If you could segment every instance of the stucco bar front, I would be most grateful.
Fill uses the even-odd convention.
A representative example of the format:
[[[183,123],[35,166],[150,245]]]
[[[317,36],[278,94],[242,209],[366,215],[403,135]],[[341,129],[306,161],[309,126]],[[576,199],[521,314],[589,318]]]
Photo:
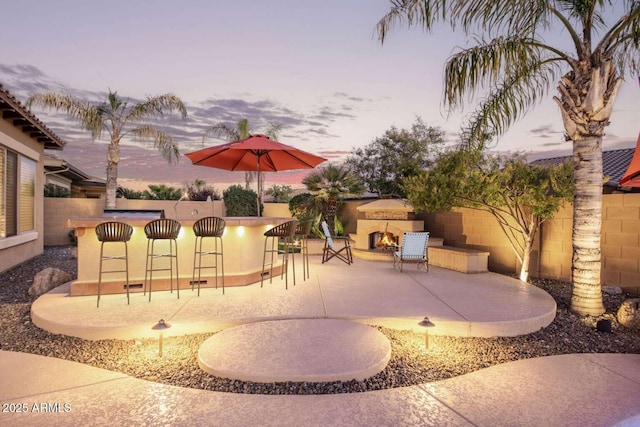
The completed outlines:
[[[145,259],[147,247],[147,239],[144,232],[144,226],[154,218],[116,218],[102,217],[100,218],[77,218],[69,219],[69,226],[75,228],[78,242],[78,278],[71,285],[70,295],[92,295],[97,293],[99,271],[100,245],[95,232],[95,227],[102,222],[111,221],[120,221],[130,224],[135,230],[128,244],[129,256],[129,279],[131,292],[142,292],[145,275]],[[243,286],[260,281],[262,270],[265,231],[290,219],[277,217],[225,217],[226,227],[223,237],[225,286]],[[194,261],[195,236],[193,232],[193,225],[198,218],[179,219],[181,230],[177,240],[179,280],[180,289],[191,289],[191,285]],[[101,294],[126,292],[124,285],[124,273],[103,274]],[[153,273],[153,291],[170,289],[169,271],[159,271]],[[201,287],[215,287],[215,281],[213,277],[215,270],[207,269],[202,271],[202,279],[208,282]],[[124,245],[108,243],[105,247],[105,255],[124,253]],[[124,262],[110,261],[102,269],[122,269]],[[168,250],[168,241],[156,241],[156,252]],[[274,275],[280,275],[281,259],[274,266]],[[203,257],[203,265],[211,265],[213,256]],[[168,259],[156,260],[153,264],[162,263],[159,267],[168,266]],[[212,239],[205,239],[205,244],[211,243]],[[221,287],[220,276],[217,283]]]

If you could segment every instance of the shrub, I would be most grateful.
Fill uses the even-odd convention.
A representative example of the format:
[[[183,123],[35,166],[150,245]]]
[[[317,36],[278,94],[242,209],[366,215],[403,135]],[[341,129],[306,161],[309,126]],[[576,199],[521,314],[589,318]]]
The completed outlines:
[[[211,185],[207,185],[204,181],[197,180],[192,183],[186,184],[186,191],[189,196],[189,200],[194,201],[206,201],[209,197],[213,200],[220,200],[221,198],[219,191]]]
[[[137,191],[127,188],[123,187],[119,187],[116,194],[116,197],[121,198],[125,198],[131,200],[136,200],[143,199],[143,195],[144,195],[142,191]]]
[[[179,200],[182,198],[183,194],[182,190],[178,188],[168,186],[165,184],[161,184],[157,185],[148,185],[149,190],[145,190],[143,193],[143,199],[150,200]]]
[[[258,216],[257,207],[257,193],[252,190],[247,190],[239,185],[232,185],[223,192],[223,198],[226,211],[226,215],[231,217],[236,216]]]
[[[321,213],[321,207],[317,205],[314,197],[309,193],[302,193],[291,198],[289,202],[289,210],[292,216],[300,221],[310,218],[314,218]]]
[[[70,191],[63,187],[53,184],[44,184],[44,197],[59,198],[66,198],[70,197]]]
[[[281,186],[274,183],[270,188],[266,190],[265,195],[273,197],[274,202],[279,203],[286,203],[290,201],[293,190],[291,186],[285,185]]]

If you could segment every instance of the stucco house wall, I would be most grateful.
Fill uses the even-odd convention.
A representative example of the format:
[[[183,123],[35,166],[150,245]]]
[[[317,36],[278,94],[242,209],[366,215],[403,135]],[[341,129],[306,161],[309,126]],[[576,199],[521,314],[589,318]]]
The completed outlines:
[[[35,174],[33,178],[33,229],[23,230],[18,229],[17,233],[3,231],[0,235],[0,272],[7,270],[42,253],[44,242],[44,204],[43,200],[44,160],[44,148],[62,149],[64,143],[0,85],[0,110],[2,114],[0,118],[0,146],[5,157],[8,152],[16,153],[18,158],[17,171],[19,181],[22,172],[20,166],[21,159],[30,159],[35,165]],[[2,217],[3,224],[7,221],[6,210],[10,208],[6,205],[7,193],[10,187],[7,180],[2,180],[0,190]],[[20,203],[23,196],[19,195],[16,198],[17,207],[15,209],[19,217],[24,208]]]

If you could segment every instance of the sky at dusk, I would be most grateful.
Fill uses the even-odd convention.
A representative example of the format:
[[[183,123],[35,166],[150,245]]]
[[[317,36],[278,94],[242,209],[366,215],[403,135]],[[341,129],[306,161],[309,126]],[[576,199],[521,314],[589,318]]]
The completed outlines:
[[[169,113],[163,123],[178,143],[182,154],[225,142],[211,137],[201,141],[206,128],[221,123],[232,125],[247,117],[253,132],[259,133],[273,123],[283,125],[279,141],[324,157],[337,164],[355,148],[365,146],[392,126],[408,129],[419,115],[427,124],[442,128],[451,142],[473,108],[449,115],[442,107],[442,77],[445,61],[457,48],[469,45],[466,36],[442,28],[428,34],[417,28],[397,28],[382,46],[375,34],[375,25],[391,7],[387,0],[263,1],[149,0],[96,2],[80,0],[22,0],[3,4],[3,23],[0,27],[0,83],[22,102],[35,93],[53,90],[67,93],[91,101],[102,101],[108,88],[135,103],[147,96],[171,92],[183,99],[189,114],[185,121]],[[138,142],[124,141],[118,179],[123,183],[136,181],[180,185],[198,178],[221,188],[231,183],[244,183],[244,174],[193,166],[185,156],[177,165],[169,165],[151,148]],[[570,154],[571,145],[564,141],[560,113],[550,97],[502,136],[494,149],[501,151],[546,152],[536,157]],[[55,153],[90,175],[105,178],[106,141],[92,142],[89,134],[64,116],[34,109],[35,114],[67,143],[63,152]],[[604,142],[604,150],[634,147],[638,134],[638,83],[636,77],[623,84]],[[296,185],[309,171],[266,175],[266,188],[275,182]],[[548,42],[568,37],[561,33],[548,35]]]

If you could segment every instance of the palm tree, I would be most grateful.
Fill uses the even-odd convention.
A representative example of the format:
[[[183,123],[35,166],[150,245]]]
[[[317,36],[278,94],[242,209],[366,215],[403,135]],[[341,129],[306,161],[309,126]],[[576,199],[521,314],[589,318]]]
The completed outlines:
[[[248,119],[239,120],[235,128],[223,123],[214,125],[207,129],[203,137],[203,141],[209,135],[213,135],[214,137],[223,138],[229,141],[236,141],[246,139],[252,135],[249,124]],[[265,133],[270,139],[277,141],[283,125],[276,125],[272,124],[266,129]],[[245,189],[249,190],[250,185],[255,176],[253,171],[245,171]],[[261,182],[264,182],[264,174],[261,172]]]
[[[452,28],[461,29],[470,35],[476,27],[489,34],[490,41],[477,36],[477,46],[457,51],[447,62],[445,69],[444,104],[453,107],[460,107],[469,96],[481,92],[484,97],[471,119],[471,129],[478,133],[488,132],[495,136],[503,133],[512,123],[523,115],[549,91],[553,82],[557,82],[558,95],[554,99],[560,108],[567,141],[571,141],[573,146],[575,192],[573,205],[572,310],[582,315],[598,315],[605,311],[602,300],[601,283],[602,153],[602,138],[609,121],[620,85],[627,74],[635,76],[640,69],[640,1],[634,0],[392,0],[392,9],[377,23],[377,32],[382,42],[395,24],[419,25],[430,31],[438,21],[448,22]],[[547,43],[546,31],[558,26],[572,48],[571,52]],[[605,18],[621,11],[613,24],[607,25]]]
[[[322,215],[330,230],[334,233],[335,227],[335,219],[339,202],[346,197],[361,195],[364,190],[364,185],[359,176],[352,172],[347,168],[343,166],[336,166],[331,164],[326,167],[314,170],[301,181],[307,188],[315,199],[322,207]]]
[[[75,98],[70,95],[51,92],[34,95],[26,103],[29,108],[33,105],[64,112],[73,118],[78,120],[83,127],[90,132],[94,140],[99,139],[105,130],[109,135],[110,141],[107,152],[107,163],[106,176],[107,180],[105,205],[108,210],[116,207],[116,199],[118,167],[120,160],[120,143],[123,137],[130,135],[135,138],[148,139],[152,140],[155,148],[170,162],[178,161],[179,151],[171,136],[160,129],[141,122],[145,119],[162,116],[166,110],[171,111],[175,110],[179,111],[182,117],[186,117],[187,113],[182,101],[176,96],[170,93],[152,97],[148,96],[144,102],[129,105],[128,100],[120,97],[117,93],[109,90],[106,101],[97,105]]]

